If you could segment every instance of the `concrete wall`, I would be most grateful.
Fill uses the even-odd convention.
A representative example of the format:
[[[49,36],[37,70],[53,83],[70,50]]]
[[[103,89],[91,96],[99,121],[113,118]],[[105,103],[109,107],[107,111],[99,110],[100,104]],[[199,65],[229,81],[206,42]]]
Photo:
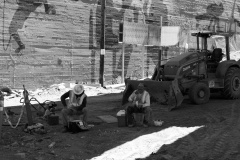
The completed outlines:
[[[77,80],[83,83],[98,83],[99,73],[100,43],[100,35],[101,11],[100,0],[81,0],[77,1],[63,0],[48,0],[49,3],[55,5],[56,9],[56,14],[46,13],[44,6],[36,3],[39,0],[20,0],[18,5],[15,0],[2,0],[0,8],[0,27],[2,33],[0,37],[1,44],[0,51],[0,84],[7,85],[16,88],[22,87],[23,83],[28,88],[34,88],[51,85],[51,84]],[[106,23],[106,44],[105,67],[105,80],[106,84],[119,83],[121,79],[122,48],[118,41],[118,26],[124,16],[126,20],[137,23],[143,23],[145,17],[145,23],[151,24],[160,25],[160,16],[163,16],[163,26],[181,26],[182,30],[182,37],[179,46],[171,47],[164,53],[166,56],[176,55],[184,51],[184,47],[186,43],[191,43],[189,36],[190,30],[213,30],[216,25],[218,30],[225,30],[226,19],[230,17],[233,5],[233,0],[130,0],[107,0]],[[125,49],[125,77],[141,78],[142,57],[142,47],[134,45],[128,44]],[[146,47],[144,56],[145,58],[145,76],[151,76],[157,62],[157,58],[159,47]],[[16,41],[16,37],[10,35],[17,32],[22,42],[26,48],[19,53],[14,52],[19,46]],[[214,2],[219,4],[223,3],[223,10],[212,11],[209,9]],[[239,2],[237,1],[234,14],[236,20],[240,20]],[[236,27],[238,32],[239,26]]]

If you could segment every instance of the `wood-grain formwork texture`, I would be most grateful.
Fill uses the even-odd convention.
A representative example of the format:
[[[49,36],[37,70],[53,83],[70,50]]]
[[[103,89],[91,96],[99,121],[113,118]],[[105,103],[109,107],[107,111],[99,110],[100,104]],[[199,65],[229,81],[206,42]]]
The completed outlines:
[[[0,83],[15,88],[21,88],[23,84],[28,88],[34,88],[47,86],[52,84],[78,80],[81,83],[98,83],[99,77],[100,42],[101,26],[101,0],[2,0],[0,3],[0,20],[1,34],[0,39],[1,43],[0,52]],[[112,84],[121,82],[122,60],[122,46],[118,43],[119,23],[124,19],[130,22],[151,24],[160,26],[160,20],[162,16],[162,26],[181,26],[181,37],[178,45],[168,48],[163,52],[164,56],[173,56],[185,52],[184,47],[192,41],[189,33],[193,30],[212,30],[225,31],[229,19],[233,14],[236,22],[235,29],[237,33],[239,31],[240,11],[240,2],[237,0],[234,7],[234,0],[106,0],[106,46],[104,79],[106,84]],[[144,66],[142,62],[142,46],[130,44],[126,44],[125,49],[125,77],[137,78],[141,78],[142,66],[144,69],[144,76],[151,76],[157,63],[159,46],[149,46],[144,48]],[[18,53],[16,51],[22,43],[26,47]],[[56,10],[47,10],[50,8]]]

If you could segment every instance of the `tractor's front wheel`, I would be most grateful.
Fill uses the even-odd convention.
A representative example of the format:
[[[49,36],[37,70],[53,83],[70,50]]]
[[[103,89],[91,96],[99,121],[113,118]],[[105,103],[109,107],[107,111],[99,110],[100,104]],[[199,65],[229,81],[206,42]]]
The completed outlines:
[[[195,84],[190,88],[189,93],[189,97],[192,102],[196,104],[203,104],[208,102],[210,97],[210,90],[208,86],[206,85],[208,84],[202,83],[197,83]]]
[[[240,69],[236,67],[232,67],[228,69],[224,79],[224,85],[223,94],[225,98],[230,99],[236,99],[240,98]]]

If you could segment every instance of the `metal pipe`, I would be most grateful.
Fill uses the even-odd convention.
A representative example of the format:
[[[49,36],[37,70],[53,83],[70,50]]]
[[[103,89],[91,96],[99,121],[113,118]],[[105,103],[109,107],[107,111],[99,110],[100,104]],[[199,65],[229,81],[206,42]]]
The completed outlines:
[[[162,47],[160,47],[158,55],[158,68],[159,70],[161,66],[162,56]],[[163,20],[162,16],[160,16],[160,27],[162,30],[162,22]]]
[[[124,83],[125,77],[125,45],[123,41],[122,43],[122,83]]]
[[[197,34],[197,50],[199,50],[199,36]]]
[[[230,54],[229,41],[229,36],[225,36],[226,50],[226,59],[229,60],[230,60]]]
[[[122,32],[121,30],[122,34],[122,83],[124,83],[125,79],[125,50],[124,35],[124,24],[125,18],[123,13],[123,17],[122,26],[121,25],[122,29],[121,27]]]
[[[145,60],[144,62],[145,55],[144,57],[145,49],[145,45],[148,45],[143,43],[142,46],[142,54],[141,52],[142,56],[142,79],[144,79],[145,73],[144,75],[145,69]],[[146,24],[145,19],[146,21],[145,15],[143,9],[141,12],[143,16],[143,24]],[[148,39],[149,37],[149,30],[148,32]]]
[[[202,39],[204,42],[204,44],[203,49],[206,50],[207,50],[207,37],[203,37]]]
[[[145,57],[144,55],[145,51],[145,46],[143,43],[142,48],[142,80],[144,78],[145,74],[144,75],[145,69],[145,59],[144,61]]]
[[[99,81],[102,87],[104,87],[104,64],[105,48],[105,22],[106,16],[105,12],[106,4],[106,0],[102,0],[101,3],[102,1],[101,6],[101,38],[100,47],[101,51],[100,56],[100,68]]]
[[[2,92],[0,90],[0,141],[1,139],[2,131],[3,117],[4,103],[4,96]]]

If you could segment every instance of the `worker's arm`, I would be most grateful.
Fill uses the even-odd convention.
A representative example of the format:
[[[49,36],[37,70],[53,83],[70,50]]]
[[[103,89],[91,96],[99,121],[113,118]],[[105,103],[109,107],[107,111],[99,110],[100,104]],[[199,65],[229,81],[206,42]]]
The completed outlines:
[[[87,101],[87,97],[85,96],[82,103],[78,108],[77,106],[77,110],[80,111],[84,108],[86,107]]]
[[[135,95],[136,97],[135,92],[135,91],[129,96],[128,100],[129,102],[133,102],[135,99]]]
[[[146,107],[150,106],[150,95],[147,93],[146,95],[145,102],[146,103],[142,104],[142,107]]]
[[[61,96],[61,101],[64,107],[66,108],[67,107],[66,100],[69,96],[70,95],[70,91],[69,91],[65,93]]]

